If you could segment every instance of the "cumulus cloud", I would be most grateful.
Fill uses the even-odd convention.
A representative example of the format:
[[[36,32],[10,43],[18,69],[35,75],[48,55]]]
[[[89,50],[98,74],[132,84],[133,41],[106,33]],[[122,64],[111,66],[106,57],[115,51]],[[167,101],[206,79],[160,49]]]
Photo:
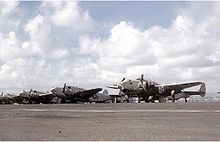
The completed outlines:
[[[88,11],[84,11],[79,7],[77,2],[73,1],[74,2],[69,2],[65,1],[61,2],[51,2],[53,1],[46,2],[46,1],[41,4],[40,8],[41,10],[41,14],[39,14],[35,17],[34,18],[29,20],[27,24],[25,26],[24,31],[28,33],[30,38],[30,39],[23,44],[25,48],[29,48],[30,49],[38,55],[42,56],[44,58],[59,59],[63,59],[69,56],[70,52],[62,43],[60,40],[61,40],[62,36],[61,34],[56,35],[57,31],[59,31],[59,27],[65,27],[64,31],[66,30],[73,29],[73,35],[75,31],[85,31],[92,27],[93,23],[93,19],[89,16]]]
[[[57,29],[59,32],[59,27],[65,27],[67,31],[72,25],[78,25],[73,28],[73,32],[76,30],[80,31],[81,30],[89,29],[93,20],[90,17],[87,11],[84,12],[78,5],[76,2],[42,2],[42,4],[39,8],[39,13],[31,19],[28,19],[28,21],[22,25],[23,31],[22,35],[26,34],[28,38],[19,38],[17,31],[18,27],[12,26],[7,26],[9,30],[4,31],[4,26],[0,27],[0,50],[1,48],[0,57],[0,85],[2,89],[11,89],[22,88],[26,89],[31,88],[47,88],[47,90],[54,85],[62,85],[66,82],[70,82],[73,83],[73,80],[81,80],[80,74],[75,75],[78,70],[82,70],[84,68],[75,68],[76,65],[73,64],[76,59],[72,54],[71,50],[64,46],[61,41],[62,35],[56,35]],[[20,17],[14,19],[10,16],[14,11],[12,10],[18,9],[18,3],[1,4],[0,5],[2,9],[1,14],[4,15],[2,19],[4,20],[8,19],[13,22],[15,20],[21,20]],[[63,23],[56,23],[59,21],[53,20],[63,16],[68,19],[58,19]],[[93,66],[85,65],[85,70],[91,69],[92,70]],[[43,6],[51,7],[45,10],[47,11],[42,11]],[[76,79],[73,78],[76,76]]]
[[[0,61],[6,61],[11,59],[16,58],[16,55],[17,57],[19,53],[17,52],[20,52],[18,47],[20,43],[19,44],[19,40],[16,35],[15,32],[12,31],[5,35],[0,36],[0,42],[1,40],[0,47],[1,50],[0,55]]]
[[[16,11],[17,9],[17,5],[18,7],[19,2],[15,1],[1,1],[0,6],[0,15],[5,15],[10,14]]]
[[[88,11],[83,11],[79,6],[77,1],[72,1],[70,2],[66,1],[62,2],[54,1],[55,2],[49,1],[51,2],[43,2],[41,6],[42,10],[43,11],[48,14],[48,12],[51,16],[50,17],[54,25],[55,24],[57,26],[66,27],[64,28],[72,29],[75,31],[86,31],[91,29],[94,25],[94,21],[90,16]]]
[[[47,88],[53,85],[62,85],[66,83],[87,88],[98,87],[104,87],[118,82],[124,77],[134,79],[145,73],[145,77],[162,83],[195,80],[205,81],[210,88],[217,88],[216,84],[220,78],[218,74],[220,67],[220,39],[220,31],[218,27],[220,23],[220,4],[211,2],[208,7],[202,4],[196,7],[192,6],[182,11],[173,19],[172,23],[169,27],[164,28],[159,25],[155,25],[142,30],[134,26],[134,23],[127,21],[122,21],[112,26],[107,37],[98,37],[85,33],[94,27],[95,22],[87,10],[83,10],[77,2],[42,2],[36,15],[22,26],[24,33],[28,35],[24,40],[20,39],[14,27],[5,33],[0,28],[0,46],[1,50],[0,57],[0,86],[6,87],[11,86],[22,88]],[[71,31],[73,35],[78,36],[78,43],[69,46],[65,46],[61,40],[63,35],[59,31]],[[202,7],[210,12],[203,12],[202,18],[199,18],[201,9],[198,7]],[[12,13],[5,10],[2,14],[7,14]]]
[[[142,31],[132,25],[134,24],[124,21],[123,21],[116,25],[111,29],[109,37],[106,39],[99,38],[95,39],[87,37],[81,37],[79,41],[80,45],[79,51],[76,53],[83,55],[92,55],[95,60],[94,63],[98,65],[99,70],[103,73],[109,75],[117,76],[119,81],[121,76],[135,78],[143,73],[149,78],[153,78],[153,79],[163,83],[168,82],[174,82],[190,80],[199,80],[207,82],[209,87],[212,85],[209,78],[219,77],[214,75],[209,77],[209,74],[215,73],[219,68],[219,36],[220,36],[217,23],[219,23],[220,14],[219,11],[219,3],[216,4],[212,3],[211,7],[208,8],[210,12],[203,15],[203,19],[197,21],[197,15],[194,14],[194,8],[186,9],[192,13],[181,13],[176,17],[168,28],[163,28],[158,25],[153,26],[143,31]]]
[[[59,35],[54,35],[56,28],[60,26],[65,26],[68,30],[68,28],[72,29],[69,24],[77,25],[74,30],[82,30],[90,28],[92,19],[89,16],[87,11],[83,12],[81,10],[75,2],[61,2],[61,4],[55,2],[46,12],[39,13],[22,26],[25,34],[27,34],[28,38],[24,40],[20,40],[16,32],[15,27],[11,27],[9,32],[1,32],[0,35],[1,44],[0,46],[1,50],[0,63],[1,66],[0,71],[0,80],[1,88],[37,88],[47,87],[48,89],[53,85],[63,85],[63,83],[78,83],[86,87],[91,87],[91,83],[98,86],[100,79],[96,76],[102,72],[98,70],[97,64],[91,63],[86,59],[80,58],[60,43]],[[72,19],[71,21],[65,20],[60,20],[64,23],[56,23],[53,18],[60,14],[59,11],[67,11],[67,15],[70,9],[77,13],[76,14],[75,17],[69,17],[72,13],[66,17]],[[1,26],[1,30],[5,29]],[[44,3],[40,6],[44,5]],[[62,13],[65,14],[66,12]]]
[[[12,29],[17,30],[19,25],[20,25],[20,20],[16,18],[18,15],[18,10],[19,10],[18,8],[19,2],[15,1],[0,1],[0,22],[1,20],[0,25],[0,33],[3,32],[10,32],[11,30]]]

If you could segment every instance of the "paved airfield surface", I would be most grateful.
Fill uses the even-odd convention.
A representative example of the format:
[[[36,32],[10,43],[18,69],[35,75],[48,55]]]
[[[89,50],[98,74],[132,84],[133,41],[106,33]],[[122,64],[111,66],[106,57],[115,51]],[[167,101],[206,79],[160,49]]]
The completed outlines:
[[[105,140],[166,140],[220,140],[220,103],[147,103],[142,103],[140,104],[56,104],[24,105],[0,105],[0,140],[23,140],[27,141],[34,140],[84,140],[88,141]]]

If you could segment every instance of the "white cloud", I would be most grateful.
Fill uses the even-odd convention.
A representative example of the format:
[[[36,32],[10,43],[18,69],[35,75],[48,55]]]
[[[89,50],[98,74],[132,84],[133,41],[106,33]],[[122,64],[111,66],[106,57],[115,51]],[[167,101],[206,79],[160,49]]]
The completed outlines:
[[[111,28],[108,38],[88,36],[85,31],[88,31],[94,26],[94,20],[89,16],[89,12],[82,10],[77,2],[43,2],[40,7],[41,11],[24,25],[24,31],[28,38],[22,41],[14,29],[7,32],[0,32],[0,46],[1,50],[0,57],[0,86],[3,87],[13,86],[19,88],[48,88],[53,85],[57,86],[61,86],[66,83],[87,88],[98,87],[104,87],[118,82],[124,77],[135,79],[144,73],[147,78],[163,83],[168,82],[174,82],[190,80],[200,80],[208,83],[208,87],[213,88],[217,87],[216,83],[220,80],[219,70],[220,56],[220,32],[219,28],[220,20],[220,12],[219,3],[213,3],[206,8],[206,12],[202,12],[203,14],[202,18],[197,18],[200,12],[196,12],[199,8],[193,6],[179,14],[168,28],[163,28],[159,25],[155,25],[144,30],[137,29],[132,22],[122,21]],[[61,35],[58,31],[65,31],[70,30],[74,36],[79,35],[78,48],[74,45],[71,45],[67,48],[61,41]]]
[[[50,21],[48,20],[46,19],[48,18],[41,16],[43,15],[37,15],[34,19],[30,20],[25,26],[25,29],[24,30],[29,33],[30,36],[32,40],[40,40],[38,39],[42,40],[46,38],[47,38],[51,31]]]
[[[63,45],[60,45],[59,41],[57,41],[55,36],[53,34],[51,28],[51,21],[47,16],[37,15],[37,16],[30,20],[29,21],[25,26],[25,27],[24,31],[28,33],[30,38],[22,44],[22,47],[26,49],[29,49],[34,54],[43,58],[55,59],[59,59],[67,57],[68,55],[67,49],[60,47]]]
[[[69,83],[73,83],[73,81],[81,81],[82,75],[75,73],[79,70],[82,71],[82,70],[86,71],[91,68],[90,75],[93,70],[93,66],[85,65],[83,68],[79,67],[75,68],[77,65],[73,64],[78,62],[74,57],[71,50],[64,46],[60,40],[62,35],[55,35],[57,29],[59,32],[59,26],[64,26],[66,31],[73,28],[71,24],[76,25],[73,30],[80,30],[89,29],[91,25],[93,20],[89,16],[87,11],[82,11],[78,5],[74,2],[62,2],[58,3],[54,2],[43,2],[42,6],[46,3],[49,7],[51,6],[52,11],[48,10],[47,12],[37,13],[37,15],[31,19],[28,19],[27,23],[21,26],[25,32],[21,34],[27,34],[28,38],[22,40],[18,38],[18,34],[16,34],[16,27],[12,27],[10,32],[1,32],[5,28],[0,26],[0,46],[1,50],[0,55],[0,84],[1,88],[9,88],[14,87],[14,89],[19,88],[47,88],[47,90],[54,85],[62,85],[66,82]],[[60,13],[66,20],[62,18],[62,23],[55,23],[58,21],[54,21],[54,17],[59,18]],[[13,13],[8,10],[7,14]],[[11,18],[6,16],[5,16],[4,20],[5,19]],[[6,10],[4,10],[4,14],[6,15]],[[76,14],[75,17],[71,14]],[[49,13],[54,11],[55,9],[54,13]],[[69,17],[71,21],[68,21]],[[54,5],[49,5],[52,3]]]
[[[57,59],[61,59],[67,57],[68,55],[68,54],[67,50],[63,48],[64,49],[61,48],[54,51],[50,51],[52,52],[52,56],[56,57]]]
[[[101,38],[96,39],[87,37],[82,37],[80,40],[80,46],[78,54],[83,55],[92,55],[95,60],[93,62],[98,66],[98,70],[105,74],[103,77],[105,77],[111,74],[111,76],[124,76],[134,78],[140,76],[140,74],[146,74],[148,78],[152,78],[160,82],[174,82],[190,80],[196,80],[207,81],[209,87],[213,85],[210,81],[208,74],[216,73],[219,67],[219,55],[220,51],[219,44],[220,31],[218,27],[220,16],[219,10],[215,4],[208,8],[212,13],[206,13],[203,17],[204,20],[196,21],[198,16],[191,13],[186,14],[182,13],[175,18],[171,26],[167,28],[163,28],[159,26],[153,26],[144,31],[142,31],[135,27],[131,23],[123,21],[113,27],[109,36],[106,40]],[[193,9],[186,9],[189,11],[195,10]],[[203,69],[208,68],[208,72]],[[111,78],[102,78],[105,80]]]
[[[7,34],[2,34],[2,37],[0,34],[0,42],[1,40],[0,47],[0,61],[7,61],[17,57],[22,52],[18,49],[20,48],[19,45],[20,47],[20,42],[15,33],[15,32],[12,31]]]
[[[0,15],[4,15],[2,16],[9,14],[10,14],[16,11],[17,9],[17,5],[18,7],[19,2],[15,1],[1,1],[0,4]]]
[[[13,1],[0,1],[0,22],[1,20],[0,25],[0,33],[3,32],[3,33],[7,32],[5,33],[12,31],[12,29],[14,30],[18,30],[18,26],[20,25],[20,21],[21,20],[17,19],[18,13],[18,8],[19,2]]]
[[[72,29],[75,31],[86,31],[91,29],[94,27],[94,23],[93,19],[89,16],[89,12],[87,11],[83,11],[79,6],[77,1],[73,1],[69,2],[65,1],[61,2],[53,1],[55,2],[49,1],[51,2],[43,2],[42,6],[41,6],[44,12],[46,11],[46,13],[50,13],[51,17],[50,17],[54,25],[55,24],[57,26],[66,27],[64,28]]]
[[[17,58],[15,59],[10,61],[1,66],[0,75],[0,80],[4,80],[4,83],[1,83],[1,87],[9,88],[13,87],[16,88],[20,88],[24,87],[24,89],[31,87],[34,83],[35,87],[43,87],[43,85],[48,85],[46,81],[43,79],[51,77],[48,75],[50,75],[47,71],[49,67],[47,66],[45,61],[44,60],[40,60],[36,61],[33,59],[29,58],[28,60],[21,58]]]

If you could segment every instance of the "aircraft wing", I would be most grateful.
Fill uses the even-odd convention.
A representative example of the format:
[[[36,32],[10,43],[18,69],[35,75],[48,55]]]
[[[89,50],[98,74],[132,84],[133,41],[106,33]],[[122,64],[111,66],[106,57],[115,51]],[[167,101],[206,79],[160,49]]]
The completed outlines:
[[[92,89],[80,91],[74,94],[77,95],[79,96],[87,99],[91,97],[95,94],[101,91],[103,89],[101,88],[94,88],[96,89]]]
[[[184,83],[176,83],[170,84],[156,85],[156,86],[160,88],[160,87],[164,89],[165,90],[181,90],[195,86],[202,84],[204,82],[186,82]]]

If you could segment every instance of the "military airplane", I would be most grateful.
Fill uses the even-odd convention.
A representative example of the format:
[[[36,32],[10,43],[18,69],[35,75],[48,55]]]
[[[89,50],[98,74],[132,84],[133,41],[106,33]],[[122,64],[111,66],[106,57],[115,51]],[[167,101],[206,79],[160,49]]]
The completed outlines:
[[[0,97],[0,104],[12,104],[18,102],[19,102],[19,97],[18,99],[16,95],[13,95],[8,93],[4,94],[3,91]]]
[[[140,101],[142,100],[146,102],[154,102],[155,100],[159,100],[159,102],[164,102],[166,99],[166,97],[171,97],[174,103],[176,99],[183,98],[187,101],[186,98],[187,98],[192,95],[198,95],[205,96],[206,91],[205,84],[204,82],[198,82],[200,81],[192,82],[177,83],[169,84],[160,84],[150,80],[145,80],[141,74],[141,77],[136,80],[126,80],[124,77],[121,82],[115,85],[106,87],[114,89],[119,89],[119,95],[126,96],[128,96],[128,98],[135,97],[133,96],[138,97]],[[197,85],[201,85],[199,91],[189,91],[183,90],[189,88],[190,88]]]
[[[91,89],[87,90],[73,86],[67,86],[65,83],[63,87],[57,87],[52,89],[51,92],[55,95],[57,99],[57,103],[62,103],[71,102],[75,103],[80,102],[91,102],[90,99],[91,97],[95,98],[97,97],[97,93],[101,91],[102,89],[103,88],[99,88]]]
[[[8,94],[6,95],[2,92],[0,96],[0,104],[11,104],[13,100],[12,99]]]
[[[54,97],[54,95],[50,92],[43,92],[31,89],[29,90],[31,91],[27,91],[23,90],[23,92],[19,93],[19,95],[13,98],[17,99],[15,101],[15,102],[20,104],[21,103],[27,104],[38,103],[36,104],[43,103],[51,103],[51,101]]]

